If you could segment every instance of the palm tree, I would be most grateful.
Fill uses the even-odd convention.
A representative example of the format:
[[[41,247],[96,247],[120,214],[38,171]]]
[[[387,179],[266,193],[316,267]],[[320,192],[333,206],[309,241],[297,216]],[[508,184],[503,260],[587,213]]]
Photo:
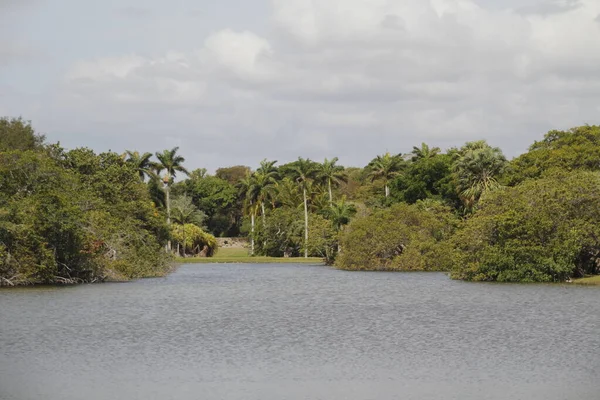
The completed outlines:
[[[183,195],[173,200],[172,205],[172,219],[174,223],[182,226],[183,242],[183,255],[185,258],[186,254],[185,247],[186,239],[185,224],[193,224],[203,229],[203,224],[207,217],[207,216],[194,205],[191,198],[186,195]],[[179,244],[178,246],[178,254],[179,252]]]
[[[318,171],[317,164],[310,160],[299,157],[297,161],[290,166],[290,171],[296,182],[302,191],[303,195],[305,222],[305,258],[308,258],[308,210],[307,191],[308,185],[315,177]]]
[[[255,190],[257,193],[257,201],[260,205],[261,209],[263,223],[263,227],[266,226],[266,222],[265,203],[272,199],[276,186],[278,174],[277,168],[274,166],[278,161],[269,161],[265,160],[261,161],[260,166],[253,175],[254,177],[253,183],[255,186]]]
[[[327,209],[325,214],[327,218],[331,221],[337,232],[340,232],[344,226],[348,224],[357,211],[355,206],[350,203],[346,203],[345,195],[341,200],[335,203],[330,205],[329,209]],[[341,250],[341,247],[338,241],[338,254]]]
[[[329,203],[333,204],[332,188],[332,184],[338,184],[342,182],[347,182],[347,177],[344,171],[344,167],[337,165],[336,164],[339,158],[335,157],[329,161],[326,157],[323,163],[319,165],[318,177],[327,183],[328,190],[329,194]]]
[[[281,205],[291,208],[297,208],[302,206],[303,202],[302,195],[299,190],[298,185],[293,180],[288,177],[285,177],[276,183],[275,187],[276,195],[276,202]]]
[[[326,216],[331,220],[333,225],[337,231],[341,230],[343,226],[347,225],[350,221],[350,220],[357,212],[356,208],[353,204],[346,202],[345,195],[342,199],[334,203],[330,207],[327,211]]]
[[[255,224],[255,218],[257,213],[258,199],[258,194],[257,187],[255,184],[255,176],[248,170],[245,177],[241,179],[238,185],[238,189],[241,197],[245,200],[243,202],[244,213],[251,216],[251,255],[254,255],[255,244],[254,240]]]
[[[153,174],[152,169],[152,164],[153,164],[150,160],[153,154],[147,152],[142,155],[137,151],[131,151],[127,150],[125,154],[127,157],[126,162],[132,164],[138,172],[141,181],[144,182],[147,175],[151,179]]]
[[[161,153],[156,152],[156,156],[159,161],[159,166],[154,167],[160,171],[165,171],[165,174],[163,178],[163,183],[165,187],[167,214],[167,225],[171,224],[170,188],[177,173],[177,172],[181,172],[189,176],[189,172],[181,165],[185,162],[185,158],[177,154],[179,147],[176,147],[170,150],[165,150]],[[171,242],[169,241],[167,246],[169,251],[171,250]]]
[[[384,184],[386,199],[390,193],[389,188],[389,183],[393,177],[397,176],[402,168],[402,159],[397,156],[391,156],[389,152],[384,155],[376,157],[369,165],[371,171],[370,172],[371,181],[382,180]]]
[[[497,177],[505,170],[507,164],[507,160],[499,148],[493,148],[483,141],[468,143],[462,148],[461,155],[454,164],[453,170],[457,184],[457,188],[460,196],[468,210],[472,210],[483,194],[490,191],[498,189],[502,185],[497,181]]]
[[[411,151],[412,156],[411,161],[415,162],[420,159],[424,159],[431,158],[437,155],[441,152],[440,148],[436,147],[430,148],[426,143],[422,143],[420,147],[414,146],[412,152]]]

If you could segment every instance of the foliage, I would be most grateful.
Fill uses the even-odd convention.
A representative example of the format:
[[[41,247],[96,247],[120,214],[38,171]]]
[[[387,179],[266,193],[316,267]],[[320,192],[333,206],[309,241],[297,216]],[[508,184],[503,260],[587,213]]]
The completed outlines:
[[[413,204],[420,200],[430,199],[430,198],[442,200],[456,207],[460,202],[458,195],[452,170],[453,160],[451,156],[446,154],[437,154],[433,155],[429,154],[428,156],[419,156],[415,158],[413,162],[409,164],[403,174],[397,177],[392,184],[392,186],[397,194],[395,196],[398,200]]]
[[[196,225],[192,224],[186,224],[184,225],[174,225],[172,228],[172,237],[181,246],[181,251],[187,254],[199,254],[205,257],[211,257],[216,253],[218,246],[216,238],[212,235],[204,231]]]
[[[15,150],[37,150],[41,149],[46,136],[37,134],[31,125],[29,121],[25,121],[21,118],[8,118],[4,117],[0,119],[0,152]]]
[[[531,180],[517,186],[492,193],[483,200],[476,214],[467,222],[465,227],[452,241],[458,251],[453,271],[453,278],[482,281],[523,282],[539,282],[562,281],[566,279],[600,272],[600,207],[600,176],[597,172],[558,173],[539,180]]]
[[[340,239],[342,249],[336,261],[336,266],[341,269],[352,270],[407,271],[431,271],[448,270],[451,265],[452,253],[447,243],[447,239],[452,235],[459,223],[447,207],[441,206],[433,208],[422,207],[418,205],[396,204],[387,209],[376,211],[372,214],[364,217],[360,217],[352,221]]]
[[[173,191],[174,195],[179,196],[184,194],[190,196],[194,205],[208,217],[207,224],[208,230],[217,236],[221,236],[224,233],[228,232],[237,221],[236,207],[237,195],[238,191],[233,185],[226,181],[217,177],[205,174],[200,174],[194,171],[188,179],[173,186]]]
[[[240,166],[236,166],[221,168],[217,169],[215,175],[218,178],[226,181],[235,186],[238,182],[246,176],[246,174],[250,172],[250,168],[246,166]]]
[[[498,181],[498,177],[503,173],[507,165],[507,161],[499,148],[494,148],[490,146],[484,141],[468,142],[459,152],[459,157],[455,162],[453,168],[455,176],[457,189],[467,211],[472,211],[481,197],[486,193],[497,189],[501,186]]]
[[[141,181],[145,181],[146,177],[152,178],[156,175],[152,172],[153,166],[152,162],[150,161],[152,154],[147,152],[141,155],[138,151],[131,151],[127,150],[125,154],[128,163],[131,163],[138,172]]]
[[[181,225],[190,224],[196,225],[202,228],[207,217],[207,216],[194,205],[191,198],[187,194],[173,199],[171,213],[173,223]]]
[[[78,149],[68,152],[56,151],[57,159],[42,152],[20,151],[0,153],[0,275],[0,280],[6,284],[14,284],[91,282],[109,278],[124,279],[163,274],[168,270],[168,259],[161,247],[169,234],[155,209],[136,172],[115,153],[105,153],[98,155],[87,149]]]
[[[389,183],[394,177],[398,175],[400,171],[404,166],[404,160],[399,156],[392,156],[389,152],[381,156],[377,156],[374,160],[373,159],[367,168],[369,169],[369,176],[371,177],[371,181],[380,180],[383,182],[385,190],[385,195],[386,199],[390,195],[389,188]]]
[[[527,179],[532,179],[540,178],[545,172],[555,169],[564,171],[585,170],[600,170],[600,126],[581,126],[565,131],[554,130],[547,133],[542,141],[537,141],[530,147],[528,152],[518,157],[511,162],[511,172],[508,178],[508,184],[514,185]]]

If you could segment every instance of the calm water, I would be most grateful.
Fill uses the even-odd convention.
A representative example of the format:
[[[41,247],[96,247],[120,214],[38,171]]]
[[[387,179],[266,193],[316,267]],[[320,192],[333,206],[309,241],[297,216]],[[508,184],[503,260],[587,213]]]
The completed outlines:
[[[246,400],[319,399],[541,399],[600,399],[600,289],[562,286],[472,284],[448,280],[444,274],[352,273],[314,266],[290,265],[188,265],[169,277],[128,283],[91,285],[63,288],[0,290],[0,399],[89,400],[242,399]]]

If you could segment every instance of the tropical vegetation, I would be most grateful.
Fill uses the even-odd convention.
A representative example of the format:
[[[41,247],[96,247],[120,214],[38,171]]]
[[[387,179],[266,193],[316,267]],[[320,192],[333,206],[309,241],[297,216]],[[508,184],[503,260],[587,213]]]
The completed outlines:
[[[600,141],[600,126],[583,126],[564,131],[551,131],[531,146],[527,152],[509,161],[500,149],[480,140],[445,150],[423,143],[404,153],[382,153],[363,167],[344,167],[336,156],[319,162],[301,157],[286,164],[264,159],[254,167],[240,165],[218,168],[213,175],[203,168],[188,170],[183,150],[177,147],[157,152],[142,152],[131,149],[97,154],[86,147],[69,150],[50,143],[22,118],[1,118],[0,123],[0,285],[70,283],[128,279],[166,274],[177,256],[179,260],[215,257],[218,253],[217,237],[244,237],[249,242],[245,255],[262,261],[266,257],[321,259],[339,269],[390,271],[447,271],[454,279],[511,282],[561,282],[600,274]]]

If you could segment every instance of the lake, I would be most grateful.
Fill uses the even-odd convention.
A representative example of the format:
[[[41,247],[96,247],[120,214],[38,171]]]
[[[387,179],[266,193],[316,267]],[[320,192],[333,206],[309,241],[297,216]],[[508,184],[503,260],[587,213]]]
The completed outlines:
[[[252,265],[184,265],[169,277],[124,283],[0,290],[0,399],[5,400],[153,400],[224,399],[228,400],[443,399],[483,399],[600,400],[600,288],[562,285],[503,285],[453,281],[438,273],[344,272],[320,266],[286,264]]]

